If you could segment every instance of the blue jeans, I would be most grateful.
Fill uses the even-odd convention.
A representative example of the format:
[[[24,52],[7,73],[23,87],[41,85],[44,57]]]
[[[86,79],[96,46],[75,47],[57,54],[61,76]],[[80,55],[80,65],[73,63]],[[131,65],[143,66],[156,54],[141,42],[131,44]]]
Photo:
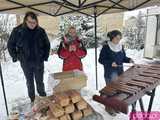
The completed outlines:
[[[110,77],[105,77],[105,79],[106,85],[115,80],[117,80],[118,74],[117,72],[113,72],[108,76]]]

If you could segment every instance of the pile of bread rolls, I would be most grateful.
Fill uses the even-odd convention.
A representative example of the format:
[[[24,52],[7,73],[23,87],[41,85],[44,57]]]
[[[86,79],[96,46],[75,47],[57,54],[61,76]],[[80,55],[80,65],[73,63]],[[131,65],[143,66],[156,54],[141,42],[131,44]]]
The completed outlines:
[[[68,91],[59,93],[55,93],[54,95],[49,97],[50,102],[45,105],[44,105],[45,107],[46,113],[42,115],[42,109],[44,109],[44,107],[42,106],[39,106],[39,108],[35,115],[33,119],[36,120],[79,120],[83,118],[92,114],[93,114],[93,110],[87,102],[81,97],[80,93],[75,90],[70,90]],[[47,110],[46,108],[47,106]]]

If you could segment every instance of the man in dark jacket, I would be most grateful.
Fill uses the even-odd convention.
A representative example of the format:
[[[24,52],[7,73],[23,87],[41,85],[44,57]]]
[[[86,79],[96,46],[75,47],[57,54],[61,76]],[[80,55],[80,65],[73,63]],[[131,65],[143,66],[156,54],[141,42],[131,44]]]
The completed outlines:
[[[26,83],[27,85],[28,90],[28,94],[31,100],[31,102],[34,102],[35,98],[35,92],[34,79],[35,77],[36,87],[37,85],[37,90],[40,96],[46,96],[46,94],[45,89],[43,81],[44,65],[44,61],[47,61],[49,56],[50,46],[50,44],[47,36],[45,30],[38,25],[38,19],[36,14],[32,12],[27,12],[24,18],[23,24],[20,25],[14,28],[10,36],[8,43],[8,50],[12,58],[13,62],[15,62],[18,60],[19,60],[25,76],[27,81]]]

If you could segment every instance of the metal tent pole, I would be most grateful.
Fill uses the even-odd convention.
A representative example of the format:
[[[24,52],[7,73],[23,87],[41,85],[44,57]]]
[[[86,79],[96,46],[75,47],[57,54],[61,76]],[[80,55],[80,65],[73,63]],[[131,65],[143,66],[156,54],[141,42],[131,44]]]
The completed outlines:
[[[156,16],[157,21],[156,32],[155,45],[159,44],[158,43],[158,31],[159,27],[158,29],[159,21],[159,15],[156,15]]]
[[[98,74],[97,69],[98,71],[97,66],[97,14],[96,5],[94,8],[94,26],[95,40],[95,68],[96,82],[96,90],[98,90]]]
[[[3,76],[2,72],[1,61],[0,63],[0,74],[2,87],[4,97],[6,110],[7,114],[8,116],[9,114],[7,102],[5,90]]]

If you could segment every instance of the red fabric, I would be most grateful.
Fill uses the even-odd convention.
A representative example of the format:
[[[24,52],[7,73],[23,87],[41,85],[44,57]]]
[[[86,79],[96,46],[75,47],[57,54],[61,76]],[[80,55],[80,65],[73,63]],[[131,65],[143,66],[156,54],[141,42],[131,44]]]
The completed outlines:
[[[73,70],[78,69],[82,71],[83,71],[83,66],[81,60],[81,58],[86,56],[86,51],[82,49],[79,47],[81,43],[80,42],[78,38],[74,41],[73,41],[71,45],[77,46],[76,47],[76,51],[72,52],[74,51],[70,52],[68,48],[64,48],[64,46],[60,51],[59,56],[64,59],[63,66],[63,71],[69,71]],[[64,42],[65,44],[65,41]]]

